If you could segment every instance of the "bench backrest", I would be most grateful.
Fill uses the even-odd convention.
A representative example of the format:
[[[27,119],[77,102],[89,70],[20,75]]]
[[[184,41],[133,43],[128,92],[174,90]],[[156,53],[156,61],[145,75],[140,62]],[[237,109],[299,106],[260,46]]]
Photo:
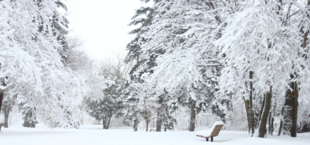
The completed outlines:
[[[223,125],[216,125],[213,129],[213,130],[210,136],[215,137],[216,135],[217,137]]]

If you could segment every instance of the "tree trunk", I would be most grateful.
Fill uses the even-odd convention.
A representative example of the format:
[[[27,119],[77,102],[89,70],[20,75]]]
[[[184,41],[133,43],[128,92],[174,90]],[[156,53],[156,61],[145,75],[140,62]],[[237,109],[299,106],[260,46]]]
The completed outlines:
[[[251,80],[250,85],[250,96],[249,105],[250,121],[252,122],[250,122],[252,136],[254,135],[255,129],[254,127],[255,125],[254,113],[253,108],[253,83]],[[250,79],[253,79],[253,73],[254,72],[250,71]]]
[[[149,121],[147,117],[146,122],[146,132],[148,132]]]
[[[196,112],[195,111],[196,103],[194,100],[191,105],[191,109],[190,120],[190,126],[189,131],[194,131],[195,129],[195,124]]]
[[[113,111],[114,110],[110,109],[107,115],[104,117],[103,122],[103,129],[109,129],[109,124],[110,126],[111,119],[113,115],[112,113]]]
[[[291,133],[291,137],[297,137],[297,123],[298,107],[298,97],[299,95],[298,90],[298,86],[297,82],[294,82],[293,97],[292,95],[294,102],[293,106],[294,105],[292,109],[293,109],[292,120],[292,127],[290,133]]]
[[[111,119],[113,115],[111,110],[110,112],[107,124],[105,129],[109,129],[109,127],[111,120]]]
[[[4,94],[3,90],[0,90],[0,113],[1,114],[2,103],[3,103],[4,98]],[[0,127],[0,132],[1,130],[1,125]],[[1,119],[1,115],[0,115],[0,119]]]
[[[9,125],[8,121],[9,115],[9,109],[5,110],[4,113],[5,120],[4,124],[5,122],[4,127],[7,128],[8,128],[8,123]]]
[[[246,113],[248,125],[248,133],[250,133],[251,129],[250,113],[249,112],[249,100],[245,100],[243,97],[244,100]]]
[[[138,131],[138,126],[139,122],[138,119],[135,119],[134,121],[134,125],[133,128],[134,126],[134,131]]]
[[[270,87],[270,91],[266,93],[265,101],[265,105],[261,120],[261,121],[259,129],[259,136],[257,136],[263,138],[265,136],[266,132],[266,127],[269,113],[271,104],[272,93],[272,89]]]
[[[259,115],[257,122],[260,122],[261,120],[261,119],[265,105],[265,101],[266,99],[264,96],[262,104]],[[257,123],[257,128],[259,128],[259,123]]]
[[[2,102],[3,104],[4,96],[4,91],[2,90],[0,90],[0,113],[1,115]]]
[[[1,118],[1,111],[2,105],[4,98],[4,91],[0,89],[0,120]],[[2,127],[0,124],[0,130],[1,132],[1,127]]]
[[[109,127],[112,116],[112,113],[110,113],[104,117],[103,120],[103,129],[108,129]]]
[[[273,119],[274,121],[271,111],[269,115],[268,126],[269,124],[268,130],[268,134],[273,135]]]
[[[273,135],[274,129],[274,117],[272,117],[271,124],[270,125],[271,131],[271,135]]]
[[[1,88],[0,91],[0,113],[1,115],[1,110],[4,98],[4,92]],[[1,83],[2,86],[6,86],[5,82],[1,81],[2,85]],[[1,127],[0,130],[1,132]],[[0,65],[1,67],[1,63]]]
[[[283,124],[284,134],[288,134],[288,132],[291,136],[292,137],[296,137],[297,135],[297,124],[298,98],[298,86],[296,82],[292,82],[290,86],[292,90],[292,91],[289,89],[288,88],[285,102],[284,117],[283,115],[284,121],[284,126]]]
[[[280,124],[278,134],[279,137],[281,134],[283,123],[282,119],[281,121],[280,119]]]
[[[252,99],[250,96],[250,100],[246,100],[244,99],[245,106],[247,118],[248,126],[248,133],[253,135],[254,133],[254,114],[251,103]]]
[[[160,112],[157,112],[157,116],[156,127],[156,132],[161,132],[161,126],[162,122]]]
[[[105,117],[102,121],[103,125],[103,129],[105,129]]]

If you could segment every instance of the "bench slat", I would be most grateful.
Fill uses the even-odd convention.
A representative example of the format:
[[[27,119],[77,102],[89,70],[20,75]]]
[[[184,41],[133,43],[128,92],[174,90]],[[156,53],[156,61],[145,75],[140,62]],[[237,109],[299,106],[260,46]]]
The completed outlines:
[[[210,138],[210,136],[208,136],[196,135],[198,137],[206,138]]]

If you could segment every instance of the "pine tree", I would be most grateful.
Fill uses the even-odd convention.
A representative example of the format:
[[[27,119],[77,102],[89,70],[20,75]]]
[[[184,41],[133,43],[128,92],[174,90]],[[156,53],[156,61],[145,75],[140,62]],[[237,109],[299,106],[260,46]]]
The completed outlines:
[[[138,84],[144,82],[143,75],[152,73],[152,68],[156,65],[155,61],[158,56],[164,53],[163,51],[151,51],[145,52],[141,51],[142,49],[142,45],[148,41],[141,35],[148,31],[146,27],[151,25],[155,15],[154,8],[150,7],[141,7],[140,9],[136,10],[136,14],[133,16],[132,20],[129,25],[134,26],[140,25],[140,27],[133,30],[128,34],[136,34],[136,38],[130,42],[127,46],[128,53],[125,59],[125,63],[136,63],[129,72],[130,78],[129,82],[127,84],[128,89],[127,90],[128,93],[127,96],[131,96],[127,100],[127,106],[131,107],[130,116],[128,112],[126,117],[134,122],[134,128],[136,132],[139,121],[140,123],[139,119],[142,115],[147,125],[151,121],[154,115],[153,110],[147,109],[144,107],[137,107],[142,110],[135,108],[140,105],[134,103],[143,102],[144,106],[146,102],[150,102],[145,100],[148,100],[150,96],[136,96],[137,93],[129,92],[131,91],[135,91],[139,92],[143,90],[137,90],[137,88],[142,88],[139,86],[143,86],[143,84]],[[144,0],[145,4],[151,1],[149,0]],[[157,122],[161,124],[161,120]],[[159,1],[154,1],[155,4]],[[156,126],[161,126],[160,124]],[[148,129],[145,130],[148,131]],[[153,105],[153,100],[152,103]]]
[[[111,78],[106,78],[106,88],[102,90],[103,92],[103,96],[98,99],[87,98],[86,103],[88,107],[87,108],[88,113],[97,120],[102,120],[103,124],[103,129],[108,129],[113,115],[116,117],[120,117],[123,113],[124,105],[123,103],[124,81],[119,78],[115,77]]]
[[[90,78],[94,79],[89,81],[90,87],[92,88],[88,95],[86,99],[87,108],[87,112],[97,120],[101,120],[103,123],[103,128],[108,129],[111,122],[112,117],[118,118],[123,116],[125,107],[124,101],[125,87],[126,78],[128,74],[129,66],[123,63],[123,58],[121,54],[115,56],[117,62],[101,62],[95,69],[95,74]]]
[[[153,8],[149,7],[141,7],[140,9],[136,10],[136,14],[132,17],[132,21],[129,24],[129,26],[135,26],[140,25],[140,27],[133,30],[128,34],[136,35],[136,36],[127,46],[128,53],[125,59],[125,63],[129,64],[128,63],[136,61],[136,63],[133,67],[129,73],[130,75],[130,80],[138,82],[142,82],[141,78],[142,74],[146,73],[150,71],[150,68],[154,67],[156,65],[154,62],[157,56],[156,54],[149,53],[145,53],[145,54],[141,53],[141,45],[146,42],[145,38],[140,35],[144,33],[147,31],[146,27],[150,25],[152,25],[152,21],[154,16],[154,12]],[[143,14],[144,16],[145,14],[145,18],[141,18]],[[147,0],[146,3],[150,2]]]
[[[146,32],[141,35],[148,41],[143,46],[142,52],[153,52],[160,51],[165,53],[158,56],[155,62],[158,65],[152,68],[152,73],[148,75],[146,81],[150,88],[155,88],[153,91],[155,95],[159,96],[165,89],[169,94],[170,99],[168,99],[170,105],[186,104],[191,108],[190,131],[194,131],[195,125],[195,115],[201,110],[207,110],[212,104],[216,105],[216,103],[211,101],[217,101],[217,99],[213,99],[217,89],[217,79],[219,75],[220,65],[217,56],[218,50],[210,44],[210,40],[206,39],[214,33],[212,27],[216,28],[218,25],[216,14],[212,15],[207,15],[207,11],[214,11],[214,7],[219,2],[214,2],[206,3],[198,1],[160,1],[154,5],[155,18],[153,21],[152,25],[148,26]],[[222,112],[222,109],[217,110]]]

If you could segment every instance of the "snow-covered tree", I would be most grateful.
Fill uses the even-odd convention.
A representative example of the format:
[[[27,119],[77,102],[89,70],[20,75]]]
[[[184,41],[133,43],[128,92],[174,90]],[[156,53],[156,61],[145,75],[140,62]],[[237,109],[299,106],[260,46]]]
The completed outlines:
[[[51,21],[54,20],[58,22],[58,24],[65,25],[65,20],[63,16],[63,10],[57,6],[62,2],[59,0],[34,0],[36,1],[27,0],[14,1],[8,0],[2,0],[0,3],[0,17],[1,21],[0,26],[0,44],[1,86],[1,92],[13,92],[19,95],[16,98],[22,102],[26,102],[30,108],[36,108],[36,117],[48,124],[52,124],[65,127],[71,126],[78,123],[77,118],[81,115],[77,106],[86,92],[83,79],[79,75],[64,67],[59,54],[57,50],[63,48],[57,39],[58,31],[53,30],[54,28],[49,26]]]
[[[142,7],[136,11],[135,15],[132,17],[132,21],[129,24],[129,26],[137,26],[139,27],[133,30],[128,34],[135,35],[137,36],[131,41],[131,42],[127,44],[127,48],[128,52],[124,61],[128,64],[130,63],[134,63],[134,65],[131,69],[129,73],[130,77],[130,80],[137,82],[142,82],[141,77],[142,74],[147,72],[151,70],[149,69],[157,65],[153,62],[156,58],[156,54],[142,54],[141,49],[141,45],[142,45],[146,42],[145,38],[140,35],[144,33],[145,33],[146,29],[144,28],[152,24],[153,17],[154,15],[153,10],[154,12],[153,8],[149,7]],[[144,2],[148,3],[150,1],[148,0],[144,0]]]
[[[87,97],[86,101],[87,107],[87,112],[93,117],[97,120],[103,121],[103,129],[108,129],[111,122],[112,116],[117,118],[123,115],[123,112],[125,107],[123,102],[124,98],[125,88],[126,79],[129,69],[128,65],[124,64],[123,61],[122,55],[115,55],[116,62],[111,61],[107,60],[105,62],[101,62],[94,71],[96,75],[91,78],[95,79],[89,82],[92,89]]]
[[[264,137],[267,132],[266,127],[268,120],[273,120],[273,116],[279,115],[286,98],[290,98],[293,94],[297,104],[298,90],[297,84],[305,80],[299,78],[304,76],[303,72],[308,70],[308,66],[304,61],[300,61],[304,53],[301,45],[303,34],[300,33],[300,24],[310,20],[300,19],[306,15],[296,15],[300,12],[305,14],[309,12],[302,5],[303,1],[280,1],[274,0],[268,1],[258,0],[254,0],[238,4],[239,7],[236,12],[228,16],[224,23],[217,29],[222,32],[222,37],[214,43],[221,48],[221,56],[224,56],[222,63],[224,67],[222,71],[220,82],[221,96],[226,96],[230,93],[238,99],[243,99],[245,104],[247,113],[249,128],[254,134],[254,124],[259,124],[259,137]],[[269,122],[270,129],[272,130],[273,122]],[[228,9],[235,6],[227,5]],[[259,108],[260,111],[255,111],[254,108]],[[293,123],[292,127],[297,127]],[[257,118],[253,117],[256,113]],[[259,123],[255,123],[256,119]],[[307,99],[302,97],[301,99]]]
[[[13,106],[15,102],[13,101],[15,100],[8,97],[4,97],[6,98],[4,101],[1,109],[4,115],[4,127],[7,128],[8,128],[9,125],[7,124],[9,124],[8,121],[10,113],[12,110]]]
[[[118,78],[116,77],[112,77],[114,78],[106,78],[105,82],[106,88],[102,90],[103,94],[101,95],[103,96],[98,99],[87,98],[86,102],[87,106],[87,112],[93,117],[97,120],[102,120],[103,124],[103,129],[108,129],[112,118],[113,116],[117,117],[121,116],[124,108],[123,101],[124,89],[124,85],[125,81]]]
[[[190,130],[194,132],[195,124],[195,114],[202,110],[211,109],[212,103],[214,107],[214,110],[221,111],[221,109],[215,109],[221,106],[220,103],[216,103],[217,99],[213,99],[214,96],[217,89],[217,81],[219,74],[220,67],[219,60],[217,56],[218,50],[210,43],[212,38],[213,31],[218,25],[219,18],[216,17],[221,5],[218,1],[210,2],[194,1],[196,0],[182,1],[159,1],[154,4],[154,19],[151,25],[145,28],[146,32],[140,35],[148,41],[142,44],[142,52],[146,54],[151,52],[162,52],[156,59],[156,66],[151,69],[150,73],[145,73],[144,76],[146,82],[153,92],[155,96],[160,96],[166,90],[169,94],[167,100],[167,104],[171,107],[176,107],[180,104],[188,104],[191,109]],[[224,115],[220,117],[224,120]]]
[[[158,55],[162,54],[164,52],[160,51],[148,52],[146,53],[142,51],[142,45],[148,41],[141,35],[147,31],[146,27],[152,25],[153,17],[155,16],[153,7],[141,7],[140,9],[136,10],[136,14],[133,16],[132,20],[129,25],[132,26],[137,26],[139,27],[133,30],[128,34],[134,34],[136,35],[135,39],[130,42],[127,46],[128,53],[125,59],[125,63],[132,63],[135,65],[131,69],[129,73],[130,77],[130,80],[128,80],[127,97],[127,104],[130,111],[126,113],[126,118],[134,122],[134,128],[136,132],[137,130],[138,124],[143,117],[147,127],[146,131],[148,131],[148,125],[150,121],[154,119],[153,115],[157,114],[158,115],[162,114],[159,112],[155,113],[151,113],[154,108],[144,109],[141,108],[139,109],[135,107],[141,105],[140,101],[144,100],[145,103],[141,103],[145,105],[150,96],[137,96],[136,92],[146,91],[144,90],[137,90],[138,88],[142,89],[144,84],[139,84],[145,82],[142,78],[142,74],[147,74],[152,72],[151,68],[152,68],[156,65],[155,61]],[[156,130],[160,130],[162,122],[157,115],[157,121],[158,125]],[[144,0],[145,4],[151,1],[149,0]],[[154,1],[155,4],[159,1]],[[146,93],[148,92],[143,92]]]

